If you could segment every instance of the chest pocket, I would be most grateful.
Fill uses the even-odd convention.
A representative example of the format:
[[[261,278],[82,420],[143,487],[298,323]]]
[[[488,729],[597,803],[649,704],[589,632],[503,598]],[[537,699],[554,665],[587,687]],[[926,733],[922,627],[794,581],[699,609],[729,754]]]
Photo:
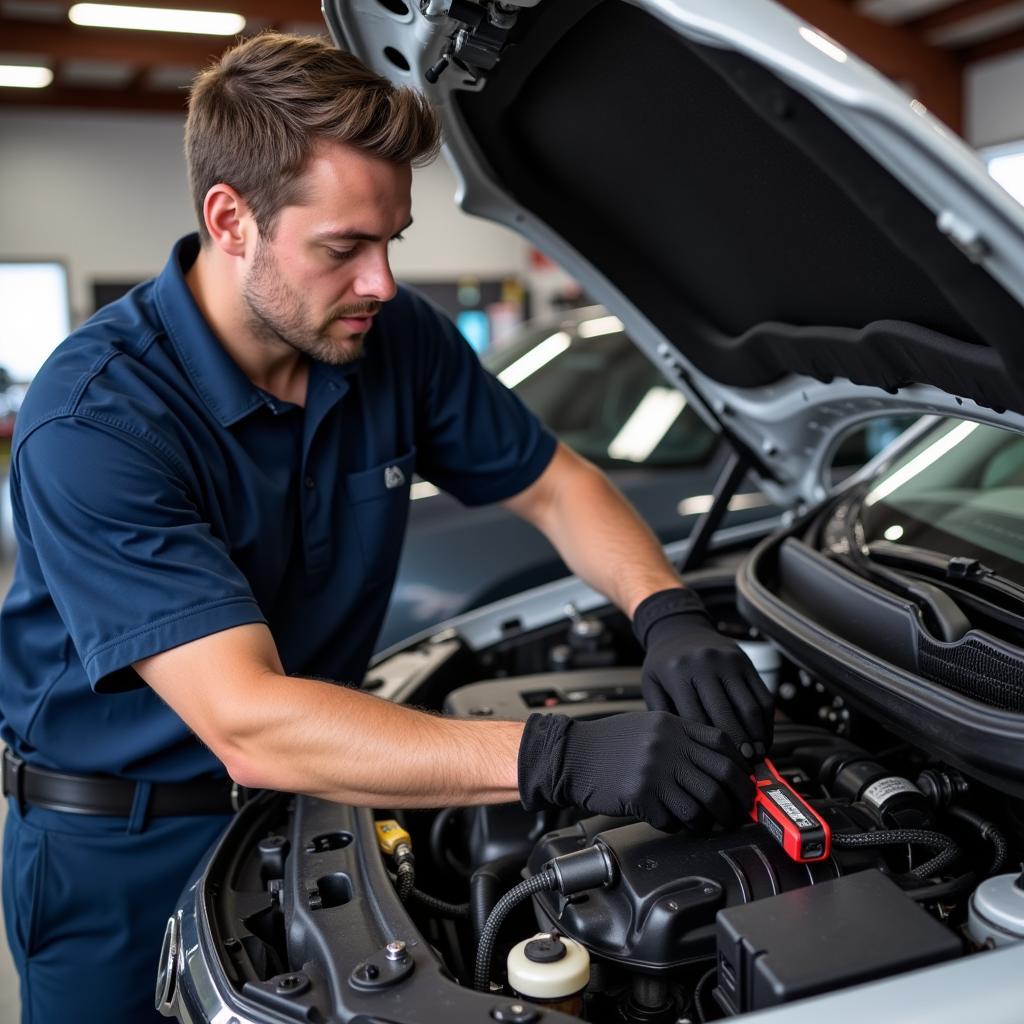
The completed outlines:
[[[415,468],[415,447],[408,452],[369,469],[350,474],[345,479],[345,489],[351,520],[354,524],[364,561],[365,577],[368,583],[390,583],[396,571],[407,521],[410,487]]]

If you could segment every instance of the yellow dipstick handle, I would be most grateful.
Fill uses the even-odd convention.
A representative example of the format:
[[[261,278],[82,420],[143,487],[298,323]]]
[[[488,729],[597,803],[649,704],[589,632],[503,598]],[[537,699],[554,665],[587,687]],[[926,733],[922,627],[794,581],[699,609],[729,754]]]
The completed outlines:
[[[375,827],[378,845],[383,854],[394,856],[399,846],[404,844],[411,853],[411,838],[408,832],[394,819],[376,820]]]

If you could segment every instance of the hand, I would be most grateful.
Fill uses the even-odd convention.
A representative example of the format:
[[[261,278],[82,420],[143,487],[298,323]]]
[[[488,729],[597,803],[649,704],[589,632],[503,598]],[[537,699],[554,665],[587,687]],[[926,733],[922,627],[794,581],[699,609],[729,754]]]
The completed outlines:
[[[551,806],[578,807],[594,813],[638,817],[663,830],[707,831],[714,822],[733,826],[748,816],[754,797],[753,782],[736,748],[720,730],[661,712],[638,712],[613,715],[593,721],[575,720],[567,716],[534,714],[528,719],[519,750],[518,765],[520,796],[528,811]]]
[[[714,627],[696,594],[683,587],[656,592],[639,605],[634,616],[634,630],[645,650],[641,689],[649,709],[673,711],[689,722],[716,726],[730,738],[748,762],[762,759],[770,748],[773,728],[773,698],[747,656],[735,641],[721,635]]]

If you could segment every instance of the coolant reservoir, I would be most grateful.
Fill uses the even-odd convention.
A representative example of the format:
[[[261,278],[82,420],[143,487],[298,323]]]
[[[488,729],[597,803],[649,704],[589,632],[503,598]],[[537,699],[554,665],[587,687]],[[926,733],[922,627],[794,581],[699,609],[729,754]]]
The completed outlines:
[[[539,933],[530,939],[522,941],[512,948],[507,958],[507,976],[510,987],[523,998],[534,1002],[547,1004],[560,1011],[577,1016],[582,1013],[582,992],[590,978],[590,959],[586,948],[573,940],[554,933]]]
[[[969,903],[968,932],[977,944],[1000,946],[1024,940],[1024,875],[1004,874],[987,879],[976,888]]]

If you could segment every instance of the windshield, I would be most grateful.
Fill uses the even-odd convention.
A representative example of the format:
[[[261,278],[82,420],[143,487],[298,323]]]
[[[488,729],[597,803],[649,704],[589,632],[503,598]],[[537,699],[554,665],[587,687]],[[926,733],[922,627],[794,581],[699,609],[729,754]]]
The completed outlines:
[[[991,426],[948,419],[901,457],[888,471],[870,485],[864,497],[861,518],[867,544],[880,539],[939,552],[945,555],[974,558],[1013,581],[1024,585],[1024,436]]]
[[[529,329],[510,346],[484,358],[486,367],[513,390],[563,442],[593,461],[606,467],[639,464],[651,466],[683,466],[705,462],[714,444],[714,435],[687,405],[684,395],[670,384],[627,336],[617,318],[603,313],[580,323]]]

